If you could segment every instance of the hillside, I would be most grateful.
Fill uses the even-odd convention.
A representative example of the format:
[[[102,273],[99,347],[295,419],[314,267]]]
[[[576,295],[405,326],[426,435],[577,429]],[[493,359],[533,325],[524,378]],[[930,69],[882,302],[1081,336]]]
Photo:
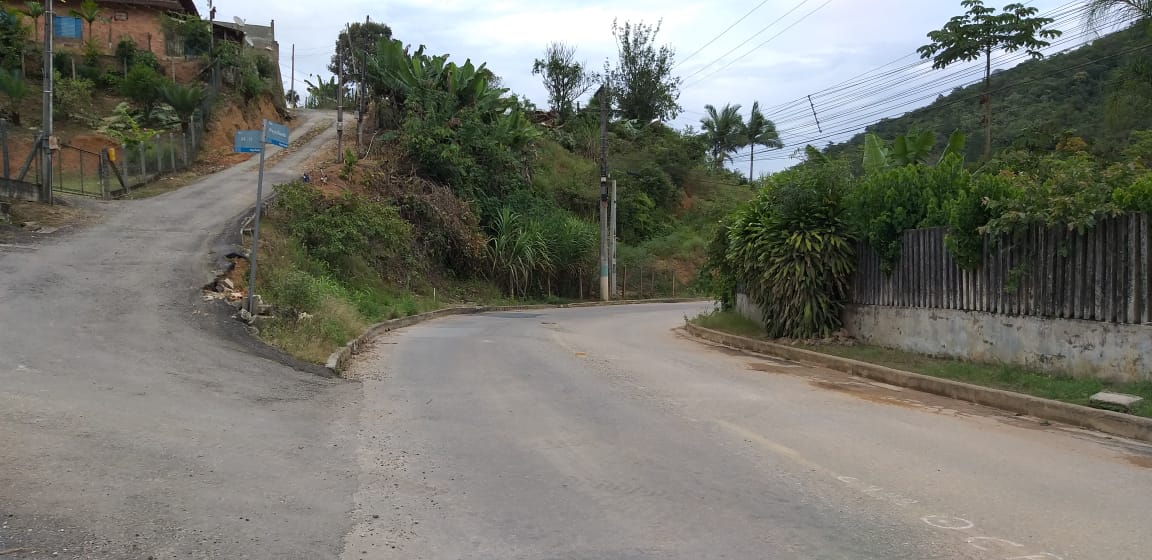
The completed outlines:
[[[540,111],[492,81],[495,76],[483,66],[405,49],[400,40],[382,39],[377,45],[375,68],[367,77],[373,95],[362,146],[350,134],[341,158],[334,160],[328,151],[308,169],[312,181],[275,186],[279,194],[262,229],[257,290],[272,306],[260,329],[263,337],[302,358],[320,362],[369,323],[452,304],[566,301],[599,297],[599,114],[583,110],[561,117]],[[692,293],[711,238],[720,218],[751,196],[751,189],[731,173],[706,167],[704,142],[696,134],[614,117],[608,127],[609,175],[618,182],[618,284],[625,299]],[[245,286],[241,262],[232,284]],[[319,86],[311,87],[309,98],[322,97]],[[340,94],[351,104],[351,87]]]
[[[1152,89],[1152,70],[1147,59],[1152,40],[1144,26],[1137,26],[1104,36],[1082,47],[992,73],[993,153],[1009,148],[1046,151],[1053,149],[1065,135],[1082,137],[1095,155],[1113,161],[1127,142],[1130,131],[1152,127],[1152,97],[1145,94]],[[865,130],[888,140],[912,130],[930,130],[943,139],[958,129],[972,138],[982,138],[981,112],[979,106],[980,82],[955,90],[925,107],[871,125]],[[856,163],[865,137],[862,133],[843,143],[829,145],[824,151],[831,155],[845,154]],[[979,161],[983,143],[973,141],[967,145],[967,161]],[[1141,90],[1145,95],[1128,95]]]

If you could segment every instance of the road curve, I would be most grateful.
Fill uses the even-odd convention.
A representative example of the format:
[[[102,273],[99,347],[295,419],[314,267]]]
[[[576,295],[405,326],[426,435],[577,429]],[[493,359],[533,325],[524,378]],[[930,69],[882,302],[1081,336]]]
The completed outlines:
[[[356,482],[344,422],[358,389],[347,383],[327,381],[257,356],[243,338],[223,336],[207,303],[199,301],[199,287],[210,280],[212,242],[232,219],[254,203],[256,171],[254,159],[157,198],[101,204],[103,223],[18,251],[0,252],[0,551],[11,551],[3,558],[330,558],[338,555]],[[292,179],[305,158],[333,135],[331,129],[272,167],[266,185]],[[301,132],[331,117],[306,111]]]
[[[728,352],[685,339],[672,330],[701,306],[690,304],[499,313],[441,319],[384,337],[352,367],[352,375],[363,379],[355,521],[343,559],[853,559],[1146,559],[1152,540],[1152,450],[1147,446],[1042,424],[977,406],[875,384],[831,372]]]

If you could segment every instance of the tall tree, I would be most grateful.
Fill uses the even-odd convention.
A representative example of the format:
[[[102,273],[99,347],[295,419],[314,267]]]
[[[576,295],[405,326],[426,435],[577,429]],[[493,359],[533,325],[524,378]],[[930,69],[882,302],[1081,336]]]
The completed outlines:
[[[633,25],[627,21],[621,26],[613,21],[612,32],[618,43],[618,62],[614,68],[606,67],[606,73],[615,105],[623,118],[646,122],[656,119],[669,120],[674,118],[682,111],[677,102],[682,79],[672,73],[675,51],[668,45],[657,47],[655,41],[661,24],[647,25],[642,22]]]
[[[761,111],[757,100],[753,105],[747,122],[745,126],[743,135],[747,143],[751,146],[749,176],[749,181],[754,181],[754,157],[756,148],[760,146],[779,149],[784,147],[777,130],[774,122],[766,118]]]
[[[44,15],[45,11],[44,6],[39,2],[34,1],[26,3],[25,10],[25,14],[33,20],[34,41],[38,42],[39,38],[38,34],[39,30],[39,19]]]
[[[336,39],[335,51],[328,66],[329,71],[334,75],[338,74],[342,67],[346,82],[360,82],[359,73],[365,70],[365,56],[376,53],[377,45],[380,40],[387,40],[392,38],[392,30],[388,25],[370,21],[349,23]]]
[[[962,0],[961,5],[969,10],[964,15],[952,17],[941,29],[927,33],[932,42],[917,49],[923,59],[932,58],[934,69],[942,69],[960,61],[971,61],[983,58],[985,65],[983,93],[980,100],[984,108],[985,145],[984,150],[985,162],[991,158],[992,133],[991,128],[991,58],[994,51],[1014,52],[1022,49],[1031,59],[1042,59],[1043,55],[1039,50],[1051,44],[1045,40],[1061,36],[1061,31],[1047,28],[1054,20],[1050,18],[1036,16],[1037,9],[1019,3],[1007,4],[999,14],[995,8],[985,7],[982,0]]]
[[[562,119],[567,119],[572,113],[575,100],[589,91],[599,78],[597,74],[588,71],[584,63],[575,61],[575,47],[562,42],[553,42],[547,46],[544,59],[535,59],[531,73],[541,76],[545,87],[548,92],[550,108],[560,114]]]
[[[746,145],[748,141],[745,135],[745,125],[739,111],[741,107],[739,103],[735,105],[727,104],[719,111],[712,105],[705,105],[706,116],[701,119],[702,128],[712,160],[712,164],[717,168],[722,168],[725,162],[731,159],[731,153]]]
[[[88,23],[88,40],[91,41],[94,39],[93,30],[93,24],[98,18],[100,13],[100,9],[95,0],[85,0],[80,5],[78,9],[71,10],[71,15],[79,18]]]
[[[1112,24],[1120,24],[1133,20],[1152,20],[1152,0],[1087,0],[1085,10],[1085,25],[1094,31]]]

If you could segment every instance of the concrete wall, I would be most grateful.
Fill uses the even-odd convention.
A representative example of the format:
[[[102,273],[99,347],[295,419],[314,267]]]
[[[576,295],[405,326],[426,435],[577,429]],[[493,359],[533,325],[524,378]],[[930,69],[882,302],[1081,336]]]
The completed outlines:
[[[746,294],[738,292],[736,295],[735,310],[740,315],[753,321],[764,327],[763,313],[757,304]]]
[[[1136,381],[1152,381],[1152,326],[1063,319],[1047,319],[954,310],[851,305],[844,312],[845,328],[849,334],[865,343],[932,355],[951,357],[983,362],[1016,364],[1046,371],[1125,382]]]

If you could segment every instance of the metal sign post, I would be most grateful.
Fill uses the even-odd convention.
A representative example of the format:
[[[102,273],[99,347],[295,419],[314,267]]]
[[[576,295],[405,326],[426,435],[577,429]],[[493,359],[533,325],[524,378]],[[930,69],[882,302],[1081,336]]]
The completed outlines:
[[[255,215],[254,219],[252,248],[249,255],[250,272],[246,305],[248,312],[254,315],[258,312],[254,304],[254,288],[256,280],[260,221],[261,217],[263,196],[262,190],[265,164],[266,147],[265,143],[287,148],[289,140],[289,132],[288,127],[265,120],[263,131],[237,131],[235,137],[234,151],[238,153],[260,153]]]

